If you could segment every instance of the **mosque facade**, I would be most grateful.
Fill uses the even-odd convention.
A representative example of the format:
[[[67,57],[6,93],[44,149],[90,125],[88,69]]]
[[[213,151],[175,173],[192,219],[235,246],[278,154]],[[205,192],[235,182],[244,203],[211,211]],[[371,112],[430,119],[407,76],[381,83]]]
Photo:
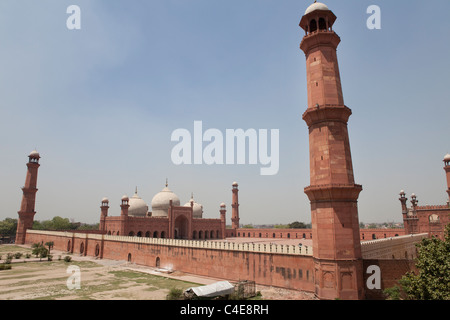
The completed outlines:
[[[203,218],[203,206],[195,201],[192,194],[190,201],[181,206],[179,197],[173,191],[168,188],[168,184],[166,181],[166,186],[158,193],[153,198],[151,202],[152,211],[149,211],[149,207],[145,201],[138,195],[137,188],[134,195],[130,198],[125,194],[121,200],[121,216],[108,216],[109,202],[107,198],[102,199],[101,206],[101,212],[99,228],[102,233],[109,235],[116,235],[131,236],[151,238],[163,238],[192,240],[225,239],[226,219],[226,215],[225,204],[221,204],[220,218],[216,219],[207,219]]]

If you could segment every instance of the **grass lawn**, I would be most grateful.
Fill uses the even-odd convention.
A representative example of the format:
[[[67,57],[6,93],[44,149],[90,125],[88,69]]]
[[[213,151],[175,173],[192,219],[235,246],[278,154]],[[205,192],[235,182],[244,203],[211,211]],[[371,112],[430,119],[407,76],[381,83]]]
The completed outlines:
[[[28,300],[32,299],[47,300],[61,299],[66,300],[78,299],[87,300],[111,300],[115,299],[126,300],[165,300],[167,295],[172,288],[184,290],[199,284],[191,283],[127,269],[123,265],[107,266],[91,261],[75,261],[67,262],[57,259],[53,256],[53,261],[48,261],[44,258],[41,262],[37,261],[28,261],[23,257],[19,259],[13,259],[12,270],[0,270],[0,300]],[[69,265],[79,267],[80,288],[70,290],[67,284],[68,279],[74,275],[68,269]],[[4,260],[8,252],[13,253],[20,252],[31,253],[31,249],[8,245],[0,245],[0,254]]]

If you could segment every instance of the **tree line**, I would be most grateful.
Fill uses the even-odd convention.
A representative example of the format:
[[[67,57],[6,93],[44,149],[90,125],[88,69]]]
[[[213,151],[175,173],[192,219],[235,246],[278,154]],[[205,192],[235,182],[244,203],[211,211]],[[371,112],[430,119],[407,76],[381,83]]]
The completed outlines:
[[[34,221],[32,229],[37,230],[94,230],[98,230],[100,224],[86,224],[78,222],[71,222],[68,218],[64,218],[56,216],[50,220]],[[18,219],[7,218],[0,222],[0,239],[10,238],[14,238],[16,234]]]

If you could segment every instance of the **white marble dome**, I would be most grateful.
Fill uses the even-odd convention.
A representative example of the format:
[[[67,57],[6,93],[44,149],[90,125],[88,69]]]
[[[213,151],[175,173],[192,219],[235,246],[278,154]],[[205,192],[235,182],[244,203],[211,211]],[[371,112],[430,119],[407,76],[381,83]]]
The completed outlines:
[[[306,15],[314,11],[319,10],[328,10],[329,12],[329,8],[324,4],[319,2],[315,2],[306,9],[305,14]]]
[[[39,158],[40,156],[39,152],[35,150],[33,151],[29,154],[29,157]]]
[[[147,216],[148,210],[148,206],[146,202],[137,194],[137,189],[135,193],[129,200],[129,204],[130,206],[128,210],[128,215],[131,216],[139,217],[143,217]]]
[[[192,202],[193,204],[193,218],[202,218],[203,216],[203,206],[195,201],[193,198],[193,197],[190,198],[192,199],[183,206],[188,207],[192,206],[191,205]]]
[[[176,194],[173,193],[167,186],[154,196],[151,203],[152,209],[152,217],[168,217],[168,209],[170,205],[170,201],[171,199],[174,206],[180,206],[180,200]]]

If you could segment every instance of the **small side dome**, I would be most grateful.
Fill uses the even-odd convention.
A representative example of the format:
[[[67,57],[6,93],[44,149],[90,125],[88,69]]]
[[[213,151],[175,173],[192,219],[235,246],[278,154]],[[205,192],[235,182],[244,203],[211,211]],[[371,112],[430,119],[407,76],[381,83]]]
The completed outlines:
[[[105,203],[109,203],[109,199],[105,197],[102,199],[102,204],[104,202]]]
[[[319,2],[315,2],[306,9],[305,14],[306,15],[314,11],[319,10],[325,10],[330,11],[328,7],[324,4]]]
[[[448,154],[444,157],[444,161],[446,162],[450,162],[450,154]]]
[[[184,207],[190,207],[192,203],[193,205],[193,218],[202,218],[203,216],[203,206],[200,204],[194,201],[193,196],[191,196],[191,198],[189,202],[184,205]]]
[[[126,195],[125,195],[120,199],[123,201],[128,201],[129,199],[130,198]]]
[[[130,205],[128,213],[129,216],[142,217],[143,217],[147,216],[148,210],[148,206],[144,200],[139,196],[137,192],[137,187],[135,193],[130,199],[129,202]]]
[[[226,204],[222,202],[220,205],[221,208],[225,208],[226,206]]]

